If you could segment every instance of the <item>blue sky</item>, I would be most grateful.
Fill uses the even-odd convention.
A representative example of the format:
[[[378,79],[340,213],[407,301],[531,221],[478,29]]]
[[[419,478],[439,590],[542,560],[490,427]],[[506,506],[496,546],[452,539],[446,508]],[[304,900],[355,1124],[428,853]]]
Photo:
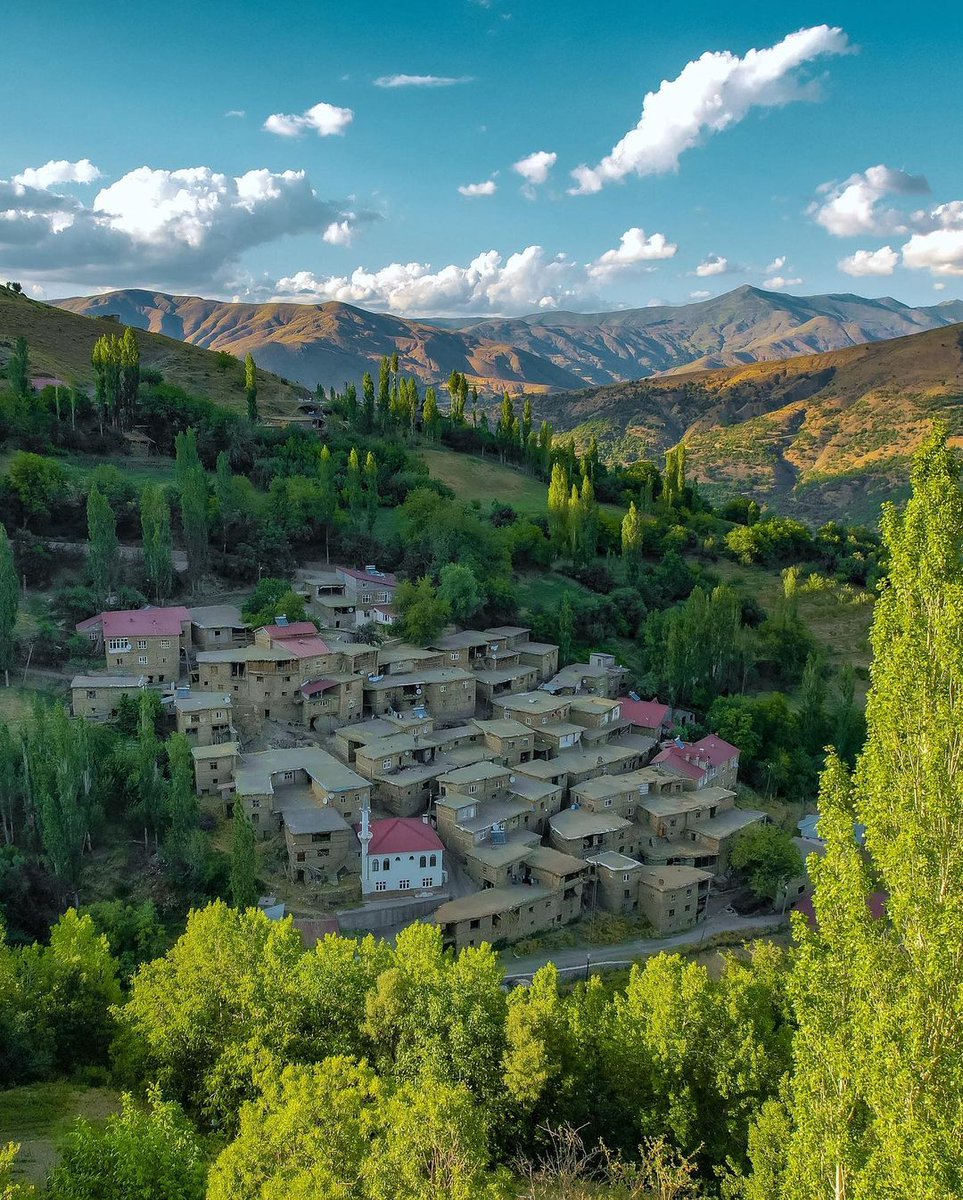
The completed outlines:
[[[167,3],[144,28],[130,13],[92,19],[90,6],[19,5],[6,12],[0,65],[8,82],[0,103],[0,273],[50,297],[130,285],[242,299],[338,299],[409,315],[521,312],[556,306],[584,310],[683,302],[749,283],[797,293],[852,291],[926,305],[963,294],[963,163],[955,50],[963,41],[963,6],[940,6],[940,15],[890,3],[674,4],[510,0],[268,6],[207,0],[206,4]]]

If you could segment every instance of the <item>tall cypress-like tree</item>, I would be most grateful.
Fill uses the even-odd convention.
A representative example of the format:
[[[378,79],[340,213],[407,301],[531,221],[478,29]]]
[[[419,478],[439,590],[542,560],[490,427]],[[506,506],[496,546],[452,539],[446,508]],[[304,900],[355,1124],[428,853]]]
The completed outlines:
[[[222,451],[217,455],[214,485],[214,492],[217,503],[218,521],[222,543],[222,551],[226,551],[227,542],[231,530],[239,516],[239,506],[237,500],[237,493],[229,455],[226,451]]]
[[[146,576],[149,590],[156,601],[161,602],[169,597],[173,589],[172,539],[169,506],[164,492],[160,485],[148,484],[142,489],[140,501],[142,539]]]
[[[379,503],[378,474],[378,468],[376,460],[372,452],[368,451],[365,462],[364,471],[364,503],[368,532],[372,532],[376,520]]]
[[[317,495],[318,518],[323,526],[325,534],[325,549],[326,561],[330,562],[329,546],[330,534],[335,524],[338,510],[338,497],[335,479],[334,464],[329,447],[324,444],[319,457]]]
[[[380,371],[377,410],[379,428],[383,433],[388,427],[391,401],[390,386],[390,363],[388,357],[382,357],[380,365]]]
[[[963,506],[956,460],[941,432],[930,437],[914,459],[911,497],[902,513],[888,504],[881,523],[890,564],[874,613],[872,682],[867,701],[867,740],[853,775],[832,755],[821,783],[820,833],[828,841],[825,857],[811,860],[818,928],[796,927],[801,940],[795,972],[795,1069],[788,1103],[792,1122],[781,1192],[782,1200],[858,1200],[883,1197],[941,1200],[961,1194],[963,1130],[963,1028],[960,983],[963,954],[963,534]],[[866,902],[871,891],[886,894],[886,917],[875,921]],[[854,836],[855,821],[865,825],[865,856]],[[772,1175],[773,1164],[758,1162],[757,1175]]]
[[[99,604],[106,605],[109,596],[117,589],[120,578],[120,555],[116,527],[116,519],[109,501],[95,484],[88,491],[87,506],[88,549],[87,572],[90,584],[96,595]]]
[[[253,424],[259,421],[259,413],[257,401],[258,391],[256,367],[252,354],[248,353],[245,359],[244,367],[245,377],[245,390],[248,420]]]
[[[30,379],[29,352],[27,340],[23,336],[16,338],[13,350],[8,361],[6,371],[11,390],[19,401],[23,402],[29,399],[31,390]]]
[[[120,388],[119,407],[121,423],[125,427],[130,425],[133,419],[138,398],[140,379],[140,351],[133,328],[128,326],[120,340],[118,350],[120,370]]]
[[[369,433],[373,431],[375,426],[375,400],[374,383],[371,374],[365,371],[362,381],[362,399],[361,426],[362,432]]]
[[[622,557],[626,567],[627,576],[630,582],[634,582],[638,578],[639,561],[644,541],[644,529],[640,513],[633,500],[621,523],[621,539]]]
[[[209,542],[208,493],[206,477],[201,467],[195,466],[187,471],[181,496],[181,513],[185,545],[191,577],[195,580],[207,572],[209,565]]]
[[[13,662],[14,634],[19,604],[20,588],[12,551],[5,527],[0,523],[0,670],[4,671],[7,684],[9,686],[9,670]]]
[[[435,389],[431,387],[427,387],[422,408],[422,431],[428,441],[434,441],[439,417],[439,413]]]
[[[348,457],[345,499],[351,521],[356,525],[360,523],[362,516],[364,504],[360,458],[356,448],[352,448]]]
[[[254,904],[258,897],[256,842],[255,830],[241,803],[238,799],[234,804],[230,874],[230,890],[233,904],[239,908],[246,908]]]
[[[548,491],[548,520],[551,537],[557,548],[564,544],[568,534],[570,494],[568,476],[561,463],[556,462],[552,468],[551,479]]]

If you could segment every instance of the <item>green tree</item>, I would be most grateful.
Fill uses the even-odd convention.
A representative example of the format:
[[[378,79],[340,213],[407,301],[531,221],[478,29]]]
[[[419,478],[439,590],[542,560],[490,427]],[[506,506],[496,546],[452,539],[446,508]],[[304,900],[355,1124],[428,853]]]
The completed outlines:
[[[400,583],[395,594],[395,605],[403,620],[406,638],[417,645],[424,645],[440,635],[450,617],[450,610],[447,603],[439,594],[430,577],[424,576],[413,583],[407,579]]]
[[[329,545],[330,535],[336,524],[338,511],[338,495],[335,476],[335,468],[329,448],[326,444],[322,448],[319,460],[317,492],[317,516],[324,529],[326,562],[330,561]]]
[[[67,475],[62,466],[53,459],[30,452],[18,451],[15,455],[8,471],[9,482],[23,509],[25,525],[30,518],[37,521],[47,520],[55,506],[66,497],[69,489]]]
[[[170,511],[164,490],[157,484],[145,484],[141,493],[140,502],[142,537],[145,571],[148,589],[155,601],[162,602],[171,596],[174,579]]]
[[[801,875],[803,870],[803,861],[790,834],[776,825],[768,824],[756,824],[741,831],[733,841],[729,861],[736,870],[743,872],[754,894],[759,898],[778,902],[784,895],[785,888],[789,881]]]
[[[448,563],[439,572],[438,598],[448,607],[452,619],[462,625],[467,625],[482,606],[483,596],[475,574],[469,566],[459,563]]]
[[[218,526],[221,534],[222,552],[226,551],[230,534],[240,517],[241,508],[238,497],[238,492],[230,463],[230,455],[225,451],[220,451],[217,456],[214,483],[214,493],[216,501]]]
[[[567,590],[563,595],[557,611],[557,632],[559,648],[559,657],[560,665],[564,665],[572,660],[574,647],[575,619],[571,599]]]
[[[204,1200],[207,1169],[204,1145],[178,1106],[162,1100],[159,1088],[150,1089],[146,1110],[129,1095],[123,1095],[121,1112],[108,1115],[102,1126],[80,1119],[66,1136],[57,1165],[52,1172],[46,1194],[53,1200],[143,1200],[163,1197],[167,1200]]]
[[[281,615],[285,616],[291,623],[307,619],[304,597],[294,591],[292,584],[286,580],[269,577],[260,580],[257,586],[242,607],[242,614],[249,625],[256,629],[266,625],[274,624]]]
[[[140,352],[135,333],[132,327],[127,326],[119,342],[118,353],[120,371],[118,407],[122,426],[126,429],[132,422],[138,400],[140,379]]]
[[[638,577],[641,553],[644,545],[644,526],[641,515],[633,500],[621,523],[621,541],[622,557],[626,567],[627,576],[630,582],[634,582]]]
[[[376,413],[374,383],[370,373],[365,371],[362,381],[362,403],[361,424],[362,432],[367,433],[373,432],[375,427]]]
[[[14,633],[19,608],[20,588],[12,551],[5,527],[0,523],[0,669],[5,672],[7,685],[9,686],[9,670],[13,662],[14,650]]]
[[[427,387],[425,394],[422,411],[422,429],[426,438],[430,442],[435,440],[439,417],[439,411],[434,387]]]
[[[191,578],[196,583],[209,569],[209,531],[208,508],[209,501],[206,475],[200,466],[193,466],[186,471],[181,494],[181,514],[185,546]]]
[[[378,465],[373,453],[369,450],[365,458],[364,472],[364,506],[368,531],[372,533],[377,516],[379,501],[378,478]]]
[[[246,908],[254,904],[258,897],[258,885],[256,839],[254,827],[244,810],[242,802],[238,799],[234,805],[230,869],[230,887],[233,904],[239,908]]]
[[[380,362],[379,384],[377,406],[377,416],[378,428],[383,432],[387,431],[389,424],[389,415],[391,403],[390,382],[390,360],[383,355]]]
[[[258,390],[256,367],[252,354],[248,353],[244,361],[245,384],[245,391],[248,421],[255,425],[259,420],[259,413],[257,401]]]
[[[353,446],[348,456],[346,483],[344,497],[349,516],[353,525],[357,528],[361,523],[365,508],[362,476],[360,458],[357,449]]]
[[[169,780],[166,807],[169,823],[165,844],[166,851],[176,865],[182,867],[189,864],[195,844],[195,836],[198,832],[199,807],[195,786],[194,768],[190,742],[184,734],[173,733],[166,744]]]
[[[567,473],[560,462],[556,462],[552,468],[548,494],[548,519],[550,535],[557,550],[567,542],[569,527],[570,490]]]
[[[120,582],[121,566],[119,544],[116,532],[116,519],[110,503],[95,483],[88,493],[87,506],[88,552],[87,561],[87,576],[100,606],[105,606],[109,597],[115,592]]]
[[[793,1127],[781,1195],[790,1200],[816,1200],[826,1196],[943,1198],[960,1193],[960,1146],[963,1142],[963,1023],[959,1018],[959,965],[963,958],[963,836],[959,765],[963,732],[963,504],[955,455],[941,430],[927,439],[913,461],[911,497],[902,512],[888,504],[881,523],[890,566],[874,611],[872,684],[867,699],[867,740],[852,777],[835,755],[829,758],[820,793],[820,833],[827,841],[825,857],[810,859],[817,928],[797,924],[798,951],[793,990],[798,1028],[789,1106]],[[871,890],[887,894],[887,919],[874,921],[866,904]],[[866,858],[854,837],[854,820],[865,825]]]
[[[13,350],[7,362],[6,375],[12,392],[19,401],[24,402],[29,400],[31,391],[29,352],[27,340],[21,336],[16,338]]]
[[[14,1173],[16,1166],[16,1158],[21,1148],[20,1143],[9,1142],[5,1145],[0,1144],[0,1200],[38,1200],[39,1195],[33,1185],[16,1179]]]
[[[156,732],[157,696],[145,690],[140,695],[138,709],[138,727],[136,736],[130,752],[129,790],[131,813],[142,825],[145,851],[149,850],[150,840],[157,848],[168,824],[167,792],[160,765],[162,746]]]

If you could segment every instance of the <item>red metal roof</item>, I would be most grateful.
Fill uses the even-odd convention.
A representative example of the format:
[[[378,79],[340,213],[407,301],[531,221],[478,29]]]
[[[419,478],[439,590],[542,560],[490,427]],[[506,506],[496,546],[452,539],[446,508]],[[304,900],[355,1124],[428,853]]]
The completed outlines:
[[[191,621],[188,609],[183,606],[173,606],[132,610],[105,612],[101,614],[103,633],[104,638],[160,636],[181,636],[183,623]]]
[[[315,631],[313,636],[277,639],[273,639],[274,645],[280,650],[290,653],[294,658],[303,659],[329,654],[330,650],[327,644],[319,637]]]
[[[331,688],[336,686],[336,681],[324,678],[306,682],[301,687],[301,693],[307,696],[323,693]]]
[[[396,575],[389,573],[374,574],[361,570],[339,566],[338,570],[342,573],[358,580],[379,584],[383,584],[389,587],[396,587]]]
[[[372,836],[367,852],[374,855],[381,854],[444,850],[444,846],[434,829],[419,818],[389,818],[370,822],[370,830]],[[360,830],[360,825],[355,825],[356,830]]]
[[[630,720],[633,724],[644,728],[657,729],[668,724],[671,712],[670,706],[655,700],[648,701],[634,700],[629,697],[619,697],[622,715]]]
[[[691,750],[695,752],[700,756],[707,759],[712,767],[717,767],[739,756],[739,749],[715,735],[711,734],[691,745]]]
[[[690,747],[683,749],[673,744],[660,751],[653,760],[653,764],[665,764],[673,770],[686,775],[693,779],[701,781],[705,777],[706,769],[693,762],[689,761],[685,756]]]
[[[290,638],[308,636],[316,634],[317,630],[315,626],[311,621],[306,621],[291,622],[285,625],[271,624],[263,627],[265,631],[272,640],[286,640]]]

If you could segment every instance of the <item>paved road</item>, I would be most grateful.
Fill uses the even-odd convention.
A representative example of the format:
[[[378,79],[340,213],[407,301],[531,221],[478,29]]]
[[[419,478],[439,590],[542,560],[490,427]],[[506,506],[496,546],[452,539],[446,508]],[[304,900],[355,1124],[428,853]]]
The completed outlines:
[[[610,946],[561,949],[515,958],[510,950],[503,952],[502,960],[507,972],[506,981],[511,982],[527,979],[539,968],[552,961],[562,974],[585,972],[588,957],[591,971],[606,967],[626,967],[639,958],[684,946],[696,945],[720,933],[743,933],[748,939],[765,930],[781,924],[788,919],[773,914],[746,917],[720,912],[696,927],[681,933],[662,938],[642,939]]]

